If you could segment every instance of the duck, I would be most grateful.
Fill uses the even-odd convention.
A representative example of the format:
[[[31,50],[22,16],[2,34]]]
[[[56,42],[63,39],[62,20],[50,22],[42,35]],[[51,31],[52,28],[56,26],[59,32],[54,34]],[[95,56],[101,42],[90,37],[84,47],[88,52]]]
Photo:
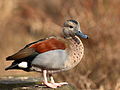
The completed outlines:
[[[44,85],[45,85],[50,88],[55,88],[60,87],[69,83],[65,82],[55,83],[53,76],[54,73],[58,73],[60,72],[69,70],[75,67],[81,60],[84,54],[84,48],[81,38],[88,39],[88,35],[83,34],[83,33],[80,28],[80,24],[78,21],[70,19],[71,20],[66,20],[63,25],[61,32],[62,30],[62,32],[60,36],[52,36],[44,38],[28,44],[16,53],[6,58],[7,61],[13,61],[11,65],[4,69],[6,70],[10,70],[14,69],[23,70],[29,72],[33,71],[42,73],[44,78],[44,82],[43,80]],[[49,82],[47,76],[51,77]]]

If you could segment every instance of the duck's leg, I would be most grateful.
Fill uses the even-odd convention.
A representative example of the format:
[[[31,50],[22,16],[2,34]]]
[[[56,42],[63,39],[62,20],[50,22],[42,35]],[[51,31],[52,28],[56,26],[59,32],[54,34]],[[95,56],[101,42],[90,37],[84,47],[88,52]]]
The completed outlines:
[[[45,85],[51,88],[57,88],[57,85],[53,84],[54,83],[49,83],[47,79],[47,72],[48,71],[44,70],[43,71],[44,83]]]
[[[54,79],[53,78],[51,73],[50,76],[50,82],[58,87],[60,87],[60,86],[68,84],[67,82],[55,83]]]

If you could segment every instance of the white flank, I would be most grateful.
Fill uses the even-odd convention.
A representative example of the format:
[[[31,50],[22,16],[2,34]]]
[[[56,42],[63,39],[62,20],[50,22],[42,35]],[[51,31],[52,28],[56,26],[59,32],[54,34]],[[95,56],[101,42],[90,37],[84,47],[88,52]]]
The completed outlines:
[[[28,67],[28,63],[26,62],[22,62],[18,64],[18,67],[23,68],[27,68]]]

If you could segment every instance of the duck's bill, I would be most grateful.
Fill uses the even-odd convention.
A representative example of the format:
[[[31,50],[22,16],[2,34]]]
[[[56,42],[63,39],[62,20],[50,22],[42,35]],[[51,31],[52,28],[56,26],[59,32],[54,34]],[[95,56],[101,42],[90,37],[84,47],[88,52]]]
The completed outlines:
[[[74,34],[80,38],[88,39],[88,36],[84,34],[80,31],[78,31]]]

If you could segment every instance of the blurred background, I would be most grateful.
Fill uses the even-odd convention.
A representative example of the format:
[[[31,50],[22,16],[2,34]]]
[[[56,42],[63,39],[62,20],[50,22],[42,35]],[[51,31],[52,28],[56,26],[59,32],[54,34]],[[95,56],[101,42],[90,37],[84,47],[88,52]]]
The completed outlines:
[[[115,90],[120,90],[120,40],[120,0],[0,0],[0,77],[9,76],[28,76],[33,77],[35,76],[39,78],[40,74],[31,72],[32,73],[26,73],[28,72],[14,70],[10,71],[5,71],[4,68],[12,63],[7,61],[6,62],[5,58],[10,55],[11,55],[27,44],[31,42],[39,39],[43,37],[43,34],[47,36],[53,35],[57,35],[62,28],[61,28],[65,20],[72,19],[78,20],[81,24],[81,28],[84,33],[90,36],[88,37],[91,37],[87,40],[82,39],[83,42],[85,47],[85,54],[81,62],[73,69],[69,71],[60,73],[55,75],[57,81],[67,81],[75,86],[79,89],[93,89],[110,90],[108,89]]]

